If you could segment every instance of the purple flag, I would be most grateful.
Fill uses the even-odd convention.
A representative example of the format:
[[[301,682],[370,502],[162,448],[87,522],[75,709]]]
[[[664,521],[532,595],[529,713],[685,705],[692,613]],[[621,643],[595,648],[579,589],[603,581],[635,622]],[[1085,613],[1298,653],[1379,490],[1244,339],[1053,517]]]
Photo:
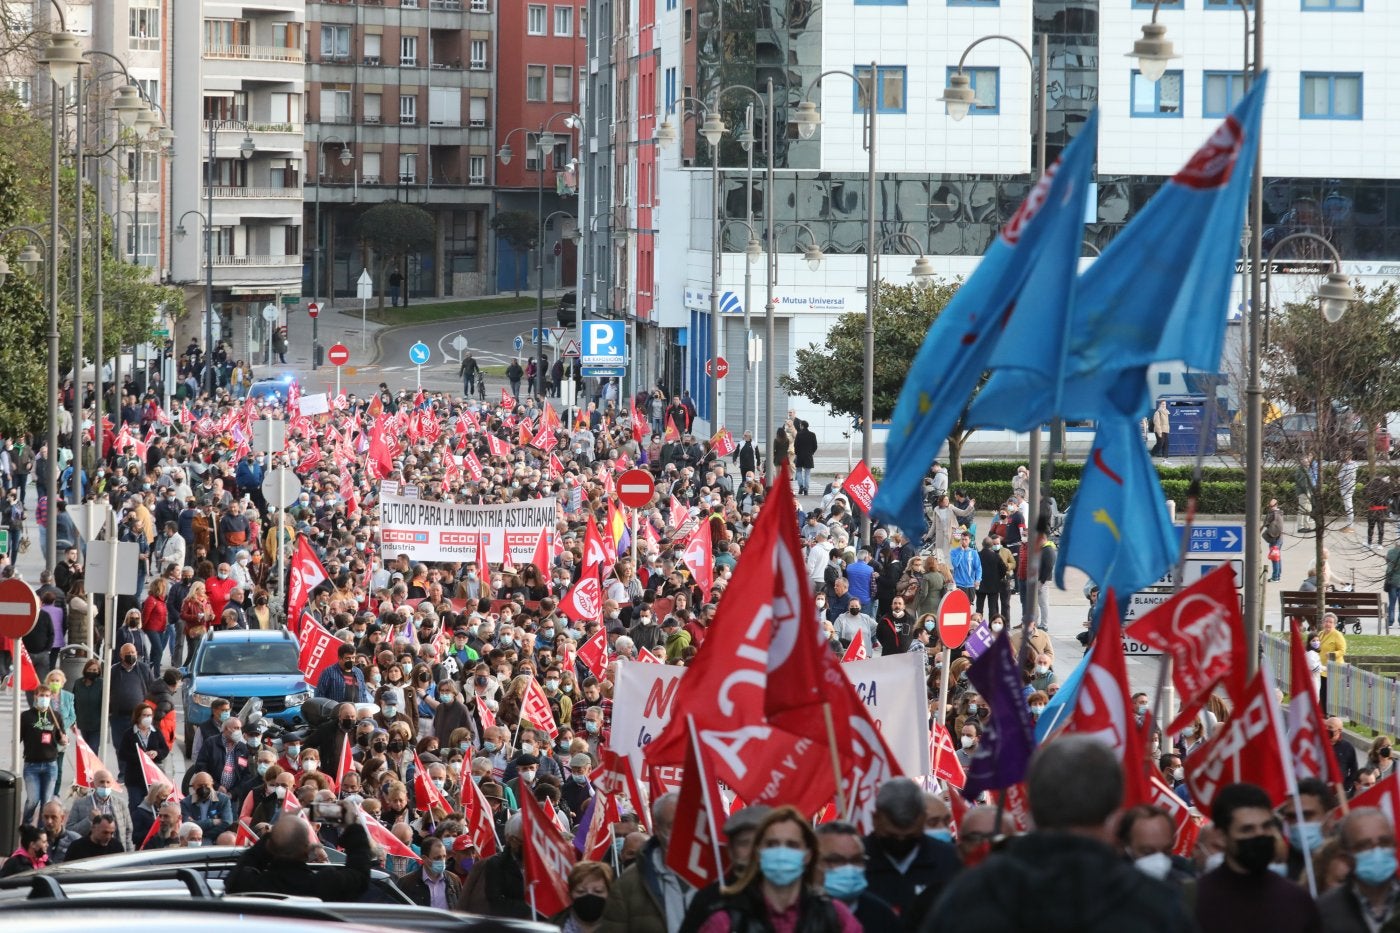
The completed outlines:
[[[580,857],[584,856],[587,850],[588,835],[593,816],[593,812],[601,796],[600,794],[593,794],[579,819],[573,839],[573,845]]]
[[[990,789],[1003,789],[1024,779],[1035,744],[1033,724],[1024,698],[1021,674],[1013,658],[1007,633],[1002,632],[987,651],[974,661],[968,671],[969,679],[989,706],[990,715],[980,741],[967,769],[967,779],[963,790],[964,796],[970,798]]]
[[[963,652],[969,659],[974,661],[983,655],[992,645],[994,641],[994,637],[987,623],[983,620],[978,622],[970,631],[963,646]]]

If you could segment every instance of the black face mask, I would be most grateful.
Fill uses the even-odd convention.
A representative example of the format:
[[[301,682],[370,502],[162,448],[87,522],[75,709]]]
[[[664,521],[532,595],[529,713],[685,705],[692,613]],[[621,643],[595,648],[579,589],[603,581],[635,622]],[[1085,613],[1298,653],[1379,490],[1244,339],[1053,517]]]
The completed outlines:
[[[404,743],[400,741],[390,741],[387,745],[388,751],[391,753],[398,753],[404,751]]]
[[[353,659],[347,659],[341,662],[341,668],[347,672],[354,670],[354,663]]]
[[[593,894],[586,894],[573,899],[572,910],[579,920],[585,923],[593,923],[601,919],[606,902],[606,897]]]
[[[1273,835],[1263,835],[1240,840],[1235,843],[1235,859],[1249,874],[1258,875],[1267,871],[1274,857],[1275,851],[1275,841]]]
[[[341,731],[350,732],[354,730],[356,724],[354,719],[343,719],[339,721]]]
[[[915,837],[896,837],[880,836],[880,844],[888,854],[897,859],[902,859],[908,856],[919,843],[921,838]]]

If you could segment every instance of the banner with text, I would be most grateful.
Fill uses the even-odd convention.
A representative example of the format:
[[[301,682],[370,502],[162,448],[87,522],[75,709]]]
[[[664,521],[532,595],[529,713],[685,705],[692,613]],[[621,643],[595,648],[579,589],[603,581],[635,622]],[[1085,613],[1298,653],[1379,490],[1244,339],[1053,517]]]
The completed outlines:
[[[841,670],[849,678],[906,775],[928,774],[930,768],[927,721],[928,697],[921,656],[902,654],[841,664]],[[613,716],[610,746],[614,751],[629,758],[639,770],[642,763],[642,749],[659,733],[672,716],[672,702],[685,668],[635,663],[618,664],[613,697]]]
[[[466,505],[383,494],[379,504],[382,553],[388,559],[405,553],[411,560],[432,561],[453,561],[486,560],[498,563],[504,560],[508,548],[512,562],[517,565],[529,563],[541,531],[553,525],[557,506],[554,498],[495,505]]]

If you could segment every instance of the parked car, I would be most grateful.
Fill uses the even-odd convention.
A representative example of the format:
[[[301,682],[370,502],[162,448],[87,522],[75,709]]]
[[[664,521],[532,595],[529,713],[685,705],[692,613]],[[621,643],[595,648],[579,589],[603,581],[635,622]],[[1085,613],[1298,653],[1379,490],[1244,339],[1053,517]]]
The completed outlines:
[[[286,405],[289,395],[291,385],[295,382],[295,376],[291,373],[282,375],[257,379],[248,389],[248,398],[260,404],[269,404]]]
[[[568,291],[561,296],[557,310],[557,319],[559,327],[571,327],[577,323],[577,295],[575,291]]]
[[[196,729],[211,718],[211,706],[216,698],[228,699],[235,712],[255,700],[260,702],[262,717],[287,730],[306,724],[301,705],[313,697],[313,687],[305,682],[299,666],[299,647],[294,637],[286,630],[230,630],[210,633],[203,639],[187,667],[180,669],[187,679],[184,737],[187,755],[194,756],[193,739]]]
[[[1295,412],[1283,415],[1264,425],[1263,444],[1266,453],[1276,460],[1299,460],[1305,455],[1317,456],[1320,449],[1323,460],[1339,461],[1348,450],[1355,460],[1365,460],[1369,457],[1368,431],[1365,423],[1348,410],[1335,411],[1330,424],[1324,425],[1324,437],[1319,439],[1317,414],[1313,412]],[[1391,439],[1385,423],[1376,424],[1374,435],[1377,456],[1387,460],[1391,455]]]

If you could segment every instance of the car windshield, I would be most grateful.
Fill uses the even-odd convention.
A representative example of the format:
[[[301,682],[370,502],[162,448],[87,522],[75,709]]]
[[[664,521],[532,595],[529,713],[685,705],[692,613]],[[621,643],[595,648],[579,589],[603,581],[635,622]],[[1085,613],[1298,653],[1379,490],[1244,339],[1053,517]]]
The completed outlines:
[[[266,643],[239,642],[208,645],[202,653],[196,670],[196,674],[233,675],[300,674],[298,652],[293,644],[281,641]]]

